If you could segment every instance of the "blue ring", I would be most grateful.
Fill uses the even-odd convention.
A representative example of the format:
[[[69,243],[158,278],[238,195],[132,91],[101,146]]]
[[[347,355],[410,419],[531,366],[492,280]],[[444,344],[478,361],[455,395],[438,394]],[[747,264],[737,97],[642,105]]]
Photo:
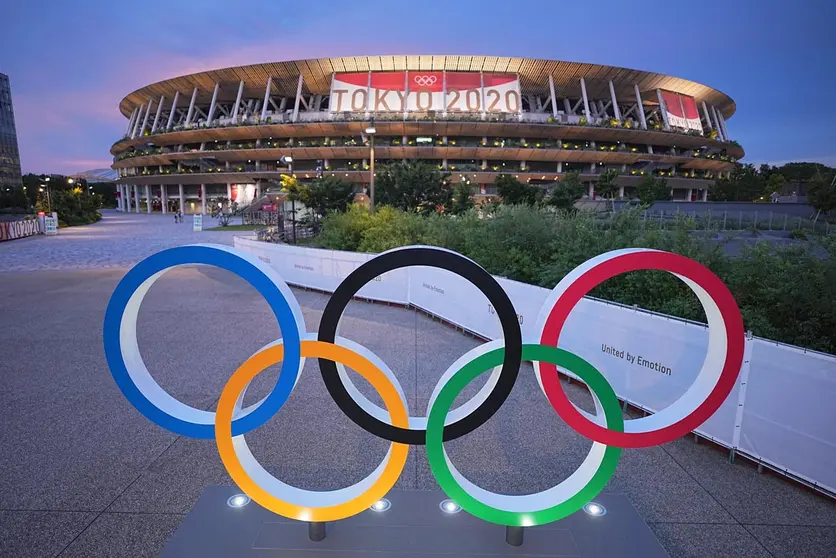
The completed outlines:
[[[278,321],[284,345],[284,358],[279,376],[274,388],[255,410],[232,422],[232,436],[244,434],[262,425],[276,413],[288,399],[298,378],[301,361],[300,333],[294,313],[287,299],[275,283],[257,267],[242,257],[214,247],[193,245],[172,248],[157,253],[136,264],[118,284],[110,299],[105,315],[103,336],[106,359],[113,377],[123,394],[143,415],[163,428],[185,436],[210,440],[215,436],[213,424],[200,424],[175,417],[157,407],[140,392],[131,378],[122,356],[120,335],[121,321],[128,302],[139,286],[156,273],[182,264],[205,264],[227,270],[246,280],[264,297]]]

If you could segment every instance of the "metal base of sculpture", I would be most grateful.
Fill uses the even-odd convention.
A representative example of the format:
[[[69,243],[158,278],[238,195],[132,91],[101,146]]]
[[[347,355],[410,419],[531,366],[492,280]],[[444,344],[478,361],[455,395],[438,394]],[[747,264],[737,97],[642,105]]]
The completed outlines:
[[[531,557],[634,557],[651,558],[668,556],[644,521],[626,497],[618,494],[600,494],[595,501],[606,512],[597,516],[580,511],[562,520],[543,526],[524,528],[524,538],[515,538],[523,531],[515,531],[509,542],[505,526],[485,522],[464,512],[446,513],[438,505],[448,497],[439,491],[414,491],[392,490],[385,496],[392,505],[384,512],[369,510],[344,520],[329,523],[320,540],[312,540],[310,525],[320,525],[291,520],[271,513],[252,501],[241,507],[232,507],[229,503],[239,489],[229,486],[209,486],[161,553],[162,558],[220,557],[329,558],[376,555],[399,558],[417,558],[437,555],[495,557],[524,555]],[[512,546],[511,542],[521,542],[521,546]]]

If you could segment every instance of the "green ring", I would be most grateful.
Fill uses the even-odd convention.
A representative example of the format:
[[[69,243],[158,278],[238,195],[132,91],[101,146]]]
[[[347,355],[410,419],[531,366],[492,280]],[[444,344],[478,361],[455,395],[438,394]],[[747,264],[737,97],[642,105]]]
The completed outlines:
[[[441,489],[467,512],[485,521],[508,526],[530,526],[546,524],[565,518],[579,510],[601,492],[614,473],[622,450],[616,447],[606,446],[600,465],[588,483],[575,493],[557,504],[540,509],[521,511],[509,511],[490,506],[472,496],[457,482],[448,465],[442,438],[445,418],[455,399],[467,384],[483,373],[501,364],[504,357],[504,348],[498,348],[477,357],[465,365],[450,378],[440,391],[429,412],[426,431],[426,451],[430,467]],[[551,363],[573,372],[586,384],[603,407],[607,428],[623,433],[624,425],[620,406],[614,391],[603,375],[589,363],[576,355],[555,347],[537,344],[523,344],[523,360]]]

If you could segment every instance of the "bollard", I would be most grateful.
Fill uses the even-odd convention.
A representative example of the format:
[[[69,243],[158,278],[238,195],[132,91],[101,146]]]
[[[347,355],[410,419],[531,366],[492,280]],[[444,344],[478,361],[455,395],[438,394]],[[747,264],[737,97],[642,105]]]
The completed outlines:
[[[506,526],[506,534],[505,538],[508,545],[518,547],[523,544],[524,534],[524,527]]]
[[[323,522],[309,522],[308,525],[309,538],[311,541],[318,542],[322,541],[326,536],[326,524]]]

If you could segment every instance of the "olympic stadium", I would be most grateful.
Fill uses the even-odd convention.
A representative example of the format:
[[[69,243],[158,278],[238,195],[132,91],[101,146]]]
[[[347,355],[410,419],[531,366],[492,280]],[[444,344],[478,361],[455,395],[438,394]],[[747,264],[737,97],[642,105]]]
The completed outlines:
[[[733,100],[717,89],[686,79],[650,72],[593,64],[523,58],[479,56],[394,55],[313,59],[249,65],[184,75],[145,86],[127,95],[118,107],[126,119],[125,133],[110,149],[118,176],[119,208],[124,211],[180,210],[186,213],[206,213],[207,201],[221,196],[247,206],[258,201],[288,172],[303,180],[331,174],[356,183],[358,193],[365,192],[375,166],[393,161],[422,160],[450,173],[452,181],[469,181],[477,198],[495,195],[493,180],[504,172],[532,184],[552,184],[570,172],[578,172],[587,189],[587,199],[596,199],[595,184],[602,172],[617,170],[618,198],[630,198],[644,175],[666,178],[676,201],[707,201],[709,186],[745,155],[741,146],[730,138],[726,122],[737,109]]]

